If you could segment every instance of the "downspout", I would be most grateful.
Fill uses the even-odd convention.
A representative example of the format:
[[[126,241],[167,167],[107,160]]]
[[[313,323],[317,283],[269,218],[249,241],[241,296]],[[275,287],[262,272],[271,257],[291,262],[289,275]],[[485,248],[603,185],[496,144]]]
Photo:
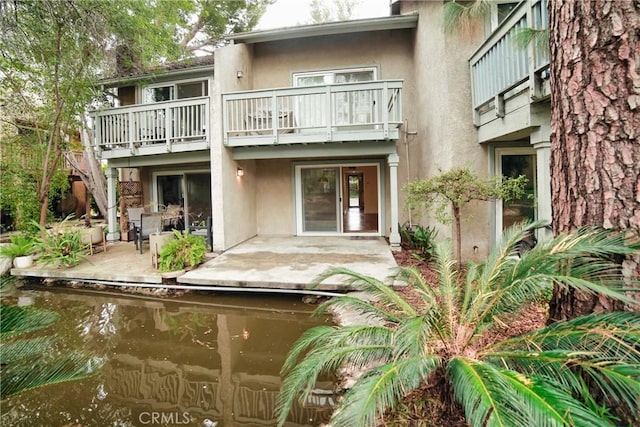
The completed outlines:
[[[410,166],[409,149],[409,136],[413,136],[417,135],[417,131],[408,131],[408,119],[404,119],[404,123],[405,147],[406,162],[407,178],[407,183],[411,182]],[[411,230],[413,225],[412,222],[412,210],[410,207],[409,212],[409,226]]]

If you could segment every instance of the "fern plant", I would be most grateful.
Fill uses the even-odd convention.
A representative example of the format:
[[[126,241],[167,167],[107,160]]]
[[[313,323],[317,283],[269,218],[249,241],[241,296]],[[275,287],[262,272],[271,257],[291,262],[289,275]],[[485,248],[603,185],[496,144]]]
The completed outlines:
[[[85,258],[88,251],[88,245],[83,243],[81,237],[81,230],[65,226],[68,217],[60,223],[56,229],[48,230],[34,221],[33,224],[40,229],[40,237],[36,245],[40,253],[38,260],[44,264],[55,264],[65,267],[72,267],[77,265]]]
[[[368,325],[315,327],[304,334],[292,348],[282,368],[284,379],[277,403],[278,425],[283,426],[295,399],[303,403],[308,399],[319,375],[335,373],[339,368],[364,372],[345,393],[332,416],[331,426],[373,426],[410,392],[424,386],[437,387],[443,407],[454,401],[460,404],[469,426],[614,426],[611,412],[601,408],[618,408],[638,421],[640,394],[640,312],[629,312],[591,315],[559,323],[522,335],[495,341],[495,331],[509,315],[534,302],[551,289],[554,283],[590,293],[599,293],[633,303],[622,291],[623,281],[619,266],[610,260],[614,254],[638,253],[638,248],[625,243],[623,236],[593,229],[585,229],[541,243],[522,256],[517,256],[518,242],[538,224],[511,229],[483,265],[471,265],[460,282],[449,248],[439,244],[436,249],[438,283],[431,287],[416,269],[402,267],[393,279],[405,281],[419,296],[418,302],[406,300],[383,281],[344,269],[332,269],[319,277],[318,282],[339,274],[378,300],[376,304],[348,296],[335,297],[317,308],[318,315],[331,308],[354,311],[369,320]],[[596,392],[585,386],[585,382],[596,385]]]
[[[163,272],[174,271],[183,269],[189,266],[195,267],[204,261],[206,250],[206,245],[204,239],[200,236],[193,235],[187,232],[183,233],[178,230],[174,230],[175,239],[168,241],[162,248],[160,255],[159,269]]]

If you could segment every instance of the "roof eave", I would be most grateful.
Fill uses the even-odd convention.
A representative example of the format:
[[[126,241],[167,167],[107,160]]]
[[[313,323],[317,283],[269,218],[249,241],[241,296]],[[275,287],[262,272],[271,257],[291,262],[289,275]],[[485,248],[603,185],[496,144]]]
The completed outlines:
[[[334,22],[302,26],[281,28],[269,30],[240,33],[229,36],[225,39],[238,43],[258,43],[303,38],[372,31],[394,30],[416,28],[418,20],[418,13],[413,14],[356,20]]]
[[[214,68],[214,64],[206,64],[208,65],[203,65],[170,70],[164,70],[160,69],[139,74],[127,76],[115,77],[103,79],[98,81],[98,84],[108,87],[123,83],[133,83],[153,79],[158,77],[173,76],[177,76],[201,73],[199,72],[209,71],[213,72]]]

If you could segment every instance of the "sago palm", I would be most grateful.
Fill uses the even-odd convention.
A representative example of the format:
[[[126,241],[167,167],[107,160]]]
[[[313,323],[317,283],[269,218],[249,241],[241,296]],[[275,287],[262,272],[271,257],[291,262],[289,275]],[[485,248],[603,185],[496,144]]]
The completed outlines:
[[[606,405],[615,406],[628,416],[638,418],[640,395],[640,314],[631,312],[592,315],[552,325],[523,335],[496,341],[491,339],[502,319],[548,294],[554,283],[590,292],[597,292],[632,303],[624,294],[619,266],[611,260],[613,256],[639,250],[626,244],[622,236],[588,228],[541,243],[522,256],[518,256],[518,244],[537,224],[511,229],[484,264],[469,267],[464,279],[459,279],[449,250],[441,245],[436,254],[439,281],[431,287],[415,268],[402,268],[394,279],[404,281],[420,296],[419,303],[409,303],[382,281],[347,270],[333,269],[318,279],[340,274],[376,298],[373,304],[347,295],[331,299],[318,308],[318,314],[330,308],[355,311],[370,321],[358,326],[321,326],[309,330],[292,348],[282,369],[285,377],[277,404],[279,426],[284,424],[293,402],[297,399],[304,405],[319,375],[344,369],[363,373],[345,393],[334,412],[331,422],[333,427],[374,425],[382,416],[411,391],[425,385],[440,386],[443,403],[455,401],[460,403],[469,426],[601,426],[614,425]]]

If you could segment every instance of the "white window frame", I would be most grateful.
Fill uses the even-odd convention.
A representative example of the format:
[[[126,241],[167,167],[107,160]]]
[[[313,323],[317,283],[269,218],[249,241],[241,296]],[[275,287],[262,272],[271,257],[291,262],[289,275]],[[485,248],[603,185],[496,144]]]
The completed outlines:
[[[189,212],[189,203],[186,185],[185,175],[199,173],[209,173],[211,178],[211,169],[199,169],[188,169],[166,170],[156,171],[152,172],[151,177],[152,182],[151,183],[152,193],[151,197],[152,209],[153,212],[157,212],[160,205],[158,201],[158,192],[157,177],[162,176],[166,176],[177,175],[181,176],[181,188],[184,200],[184,207],[183,205],[185,219],[188,218]],[[185,223],[185,228],[190,225]]]
[[[367,66],[365,67],[348,68],[338,69],[332,69],[320,70],[304,72],[295,72],[292,74],[293,86],[296,87],[301,87],[298,82],[298,78],[305,77],[321,76],[325,76],[325,80],[326,81],[320,85],[335,84],[335,75],[339,73],[359,72],[372,71],[373,73],[373,77],[372,81],[378,80],[378,66]],[[330,76],[328,80],[326,78],[328,76]]]
[[[140,90],[140,94],[141,104],[153,104],[157,102],[153,101],[148,101],[145,96],[147,89],[153,89],[167,87],[172,87],[172,98],[168,101],[173,101],[177,100],[178,86],[184,84],[200,82],[202,83],[202,91],[204,94],[206,84],[206,93],[210,94],[210,80],[207,76],[202,78],[198,78],[181,80],[177,81],[166,82],[143,86]],[[167,101],[160,101],[163,102],[169,102]]]
[[[384,195],[382,193],[382,176],[380,163],[369,161],[345,161],[341,162],[321,163],[304,163],[294,164],[295,201],[296,235],[301,236],[315,236],[338,235],[361,236],[378,236],[382,235],[382,224]],[[378,195],[378,222],[377,226],[378,230],[376,233],[365,233],[361,232],[345,233],[344,228],[342,210],[342,201],[344,196],[343,191],[342,168],[349,166],[375,166],[377,180],[376,184]],[[338,231],[324,232],[304,232],[304,220],[301,170],[305,168],[338,168],[340,172],[337,176],[338,182],[336,183],[339,198],[336,204],[338,223]]]

